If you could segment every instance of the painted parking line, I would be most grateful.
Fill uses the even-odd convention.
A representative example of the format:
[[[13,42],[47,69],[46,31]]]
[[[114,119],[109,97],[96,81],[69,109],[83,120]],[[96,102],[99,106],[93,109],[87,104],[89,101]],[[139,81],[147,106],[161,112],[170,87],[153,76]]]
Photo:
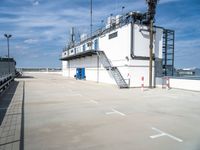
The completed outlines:
[[[167,133],[158,129],[154,127],[152,127],[152,131],[153,130],[159,133],[159,134],[154,135],[150,136],[151,139],[160,138],[158,137],[166,136],[174,140],[179,142],[183,142],[183,140],[177,137]]]
[[[85,101],[85,103],[89,103],[98,104],[100,103],[94,100],[87,100],[89,101]]]
[[[73,96],[71,97],[76,96],[83,96],[80,94],[75,94],[71,93],[73,94],[67,94],[67,96]]]
[[[98,102],[94,100],[90,100],[91,103],[98,104]]]
[[[127,115],[113,108],[110,109],[113,111],[109,112],[106,112],[106,115],[117,114],[122,115],[120,116],[125,116]]]

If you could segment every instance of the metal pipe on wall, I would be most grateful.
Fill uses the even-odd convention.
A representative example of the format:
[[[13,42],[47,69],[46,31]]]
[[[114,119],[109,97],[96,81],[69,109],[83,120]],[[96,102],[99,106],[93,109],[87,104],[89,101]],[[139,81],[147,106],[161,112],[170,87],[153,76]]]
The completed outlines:
[[[92,51],[92,39],[93,25],[93,2],[94,1],[90,0],[90,39],[91,37],[90,42],[91,42],[90,44],[90,48]]]
[[[153,68],[152,70],[153,58],[153,20],[150,21],[149,29],[150,33],[149,31],[150,37],[150,42],[149,49],[150,47],[149,55],[150,59],[149,60],[149,88],[150,88],[154,87],[152,85],[152,72]]]

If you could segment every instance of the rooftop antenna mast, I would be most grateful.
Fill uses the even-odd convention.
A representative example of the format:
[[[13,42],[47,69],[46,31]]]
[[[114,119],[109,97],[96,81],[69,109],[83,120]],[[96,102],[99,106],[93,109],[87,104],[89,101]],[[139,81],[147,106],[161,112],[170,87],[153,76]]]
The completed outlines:
[[[149,50],[150,48],[149,55],[150,58],[149,63],[149,88],[152,88],[152,72],[153,56],[153,33],[154,35],[153,26],[155,20],[156,8],[156,7],[159,0],[146,0],[146,2],[148,5],[148,12],[146,13],[147,17],[147,24],[149,25],[150,41]]]
[[[90,44],[90,49],[92,49],[92,39],[93,25],[93,2],[94,1],[90,0],[90,41],[91,39]]]

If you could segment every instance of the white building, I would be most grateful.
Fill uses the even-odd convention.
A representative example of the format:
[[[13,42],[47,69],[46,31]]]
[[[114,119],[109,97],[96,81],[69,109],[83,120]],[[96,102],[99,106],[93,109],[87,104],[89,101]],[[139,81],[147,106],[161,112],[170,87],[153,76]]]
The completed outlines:
[[[84,68],[86,80],[108,83],[112,84],[116,84],[120,87],[140,87],[142,83],[141,78],[144,78],[144,86],[148,86],[149,82],[149,34],[148,27],[144,24],[139,19],[135,17],[136,12],[131,12],[125,15],[113,17],[109,17],[105,28],[99,30],[93,34],[92,38],[87,38],[85,35],[81,36],[81,42],[74,44],[70,44],[70,46],[62,52],[62,56],[61,58],[62,62],[63,76],[74,78],[77,73],[77,68]],[[154,27],[154,39],[153,52],[154,56],[153,63],[153,82],[155,86],[155,78],[163,76],[163,70],[167,71],[165,68],[173,67],[173,61],[172,64],[167,64],[168,62],[167,56],[170,56],[167,50],[168,50],[169,38],[168,31],[171,31],[174,37],[174,32],[160,27]]]

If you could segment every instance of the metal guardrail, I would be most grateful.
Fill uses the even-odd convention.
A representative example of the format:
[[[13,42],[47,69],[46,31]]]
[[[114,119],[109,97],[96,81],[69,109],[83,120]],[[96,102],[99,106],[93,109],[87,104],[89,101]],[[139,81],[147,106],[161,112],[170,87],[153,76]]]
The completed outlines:
[[[59,68],[17,68],[17,71],[22,73],[23,72],[59,72],[63,69]]]
[[[11,82],[12,82],[14,78],[13,78],[12,74],[8,74],[10,75],[5,75],[0,77],[0,93],[7,87],[8,87]]]

